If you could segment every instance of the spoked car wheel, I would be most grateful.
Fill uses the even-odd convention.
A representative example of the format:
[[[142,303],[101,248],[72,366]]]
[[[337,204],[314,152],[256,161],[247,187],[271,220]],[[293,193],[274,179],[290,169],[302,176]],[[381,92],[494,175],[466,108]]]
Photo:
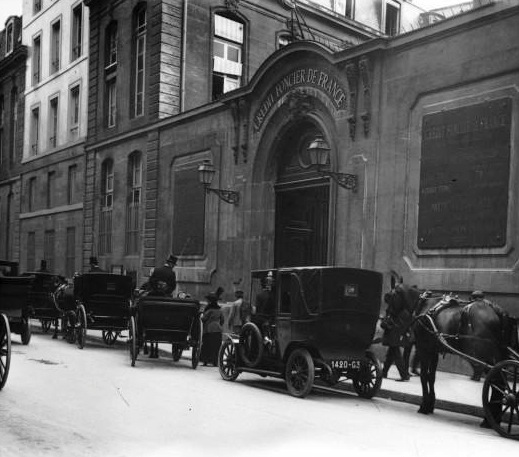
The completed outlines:
[[[495,365],[490,371],[486,377],[483,389],[483,406],[486,420],[494,430],[502,436],[512,439],[519,440],[519,361],[515,360],[504,360]]]
[[[313,387],[315,374],[315,369],[313,360],[309,352],[306,349],[301,348],[294,350],[290,355],[285,370],[285,378],[288,390],[291,395],[302,398],[308,395]]]
[[[257,325],[251,322],[247,322],[242,328],[240,335],[240,342],[239,347],[240,357],[247,366],[252,368],[257,366],[261,360],[264,351],[263,340],[261,333]]]
[[[127,342],[128,346],[130,361],[132,367],[135,366],[135,362],[137,358],[138,351],[137,346],[137,340],[136,327],[135,318],[131,315],[129,322],[129,334]]]
[[[202,345],[203,333],[203,324],[200,316],[196,323],[198,335],[196,341],[193,341],[192,356],[192,369],[196,369],[199,363]]]
[[[365,359],[361,360],[359,371],[353,378],[353,385],[357,393],[360,397],[369,399],[376,395],[380,389],[382,382],[382,370],[379,361],[372,353],[367,353]]]
[[[3,388],[7,380],[8,375],[10,366],[11,350],[11,341],[9,323],[8,318],[4,314],[0,314],[0,390]]]
[[[85,345],[86,340],[87,326],[87,320],[86,313],[85,309],[83,305],[79,305],[77,312],[76,333],[76,339],[78,348],[83,349]]]
[[[114,345],[116,341],[118,336],[118,332],[111,330],[103,330],[102,333],[102,337],[105,344],[110,345]]]
[[[240,373],[237,369],[237,355],[236,346],[231,339],[228,338],[224,341],[223,341],[220,347],[218,357],[219,367],[219,371],[222,378],[227,381],[232,381],[236,380]]]

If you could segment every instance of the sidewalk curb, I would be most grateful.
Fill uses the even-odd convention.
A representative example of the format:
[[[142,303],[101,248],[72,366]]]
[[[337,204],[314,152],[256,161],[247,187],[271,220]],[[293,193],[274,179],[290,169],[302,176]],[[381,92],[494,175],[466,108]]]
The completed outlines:
[[[483,418],[484,416],[484,411],[483,407],[459,403],[446,400],[437,399],[435,405],[435,409],[468,415]],[[413,404],[419,406],[421,403],[421,395],[419,395],[381,388],[380,390],[374,398],[380,398]],[[352,385],[344,385],[343,388],[349,392],[356,393]]]

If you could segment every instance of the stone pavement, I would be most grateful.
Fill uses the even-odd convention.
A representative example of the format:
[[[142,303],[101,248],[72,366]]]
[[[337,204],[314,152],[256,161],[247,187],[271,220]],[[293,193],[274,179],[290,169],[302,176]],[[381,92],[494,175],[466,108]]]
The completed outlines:
[[[475,416],[481,418],[485,417],[482,405],[482,394],[484,379],[478,382],[470,380],[469,376],[438,371],[437,373],[435,387],[436,399],[436,408],[443,410]],[[398,373],[395,367],[392,367],[389,372],[388,378],[383,380],[381,389],[377,397],[419,405],[421,402],[421,394],[422,390],[419,376],[412,376],[408,382],[400,382]],[[343,386],[348,390],[353,391],[353,386],[349,383]]]

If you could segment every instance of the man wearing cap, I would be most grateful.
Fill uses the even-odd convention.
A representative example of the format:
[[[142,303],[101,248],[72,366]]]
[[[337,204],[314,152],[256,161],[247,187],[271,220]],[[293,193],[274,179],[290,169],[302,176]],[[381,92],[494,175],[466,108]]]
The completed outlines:
[[[159,292],[163,293],[167,295],[172,295],[176,287],[176,275],[174,271],[174,268],[177,262],[177,257],[170,254],[163,266],[154,269],[149,281],[152,289],[155,292]]]

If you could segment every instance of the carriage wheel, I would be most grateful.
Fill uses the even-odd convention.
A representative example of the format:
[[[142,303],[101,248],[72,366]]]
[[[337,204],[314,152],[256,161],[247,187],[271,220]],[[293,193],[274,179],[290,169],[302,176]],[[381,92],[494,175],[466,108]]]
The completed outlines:
[[[240,357],[248,367],[256,367],[262,359],[264,348],[262,335],[257,325],[251,322],[248,322],[242,327],[240,335],[239,353]]]
[[[83,349],[85,345],[86,340],[87,326],[87,320],[86,313],[85,309],[83,305],[79,305],[77,312],[76,333],[77,343],[78,349]]]
[[[138,352],[137,347],[137,336],[135,318],[131,315],[129,322],[129,334],[127,342],[128,346],[129,353],[131,365],[132,367],[135,366],[135,360],[136,362]]]
[[[358,374],[353,379],[353,383],[355,390],[360,397],[369,399],[376,395],[380,389],[382,382],[382,369],[378,360],[371,352],[368,352],[365,359],[361,360],[360,368]]]
[[[7,318],[4,314],[0,314],[0,390],[3,388],[7,380],[8,375],[10,366],[11,350],[11,342],[10,333],[9,322]]]
[[[181,357],[183,352],[183,348],[181,345],[173,343],[172,346],[172,357],[175,362],[179,361]]]
[[[196,369],[200,360],[201,348],[202,348],[203,328],[203,324],[200,316],[199,315],[197,324],[196,324],[198,332],[198,336],[196,342],[192,342],[194,343],[192,350],[192,369]]]
[[[232,381],[236,380],[240,373],[237,368],[237,355],[236,346],[233,341],[228,337],[221,345],[218,353],[219,371],[222,378],[227,381]]]
[[[315,369],[313,360],[309,352],[306,349],[300,348],[294,350],[289,357],[285,369],[285,378],[288,390],[291,395],[302,398],[309,394],[313,386],[315,374]]]
[[[28,345],[31,339],[32,334],[32,330],[30,320],[29,318],[22,318],[22,320],[21,341],[23,345]]]
[[[486,377],[483,388],[483,406],[487,422],[491,425],[494,430],[502,436],[512,439],[519,440],[519,361],[515,360],[504,360],[495,365],[490,371]],[[500,416],[501,421],[495,417],[495,415]]]
[[[102,337],[104,342],[108,345],[114,345],[117,339],[119,333],[115,331],[111,330],[103,330],[102,333]]]
[[[40,320],[41,324],[42,332],[44,333],[48,333],[52,325],[52,320],[42,319]]]

